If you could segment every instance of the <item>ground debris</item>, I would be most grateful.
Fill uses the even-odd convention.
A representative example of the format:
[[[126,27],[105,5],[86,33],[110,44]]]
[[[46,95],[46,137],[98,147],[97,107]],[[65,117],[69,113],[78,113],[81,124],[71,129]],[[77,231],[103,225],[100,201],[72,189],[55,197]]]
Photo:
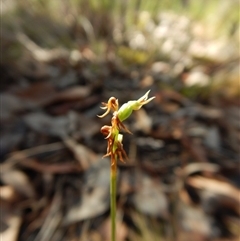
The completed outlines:
[[[26,16],[21,15],[21,22],[34,18],[33,27],[42,33],[35,37],[33,28],[13,24],[14,35],[4,24],[1,39],[3,56],[0,68],[2,73],[1,108],[0,120],[2,125],[0,162],[0,195],[2,220],[0,233],[5,241],[87,241],[110,241],[109,225],[109,176],[110,158],[101,158],[106,149],[107,143],[100,133],[100,128],[108,122],[98,118],[101,103],[115,95],[121,105],[130,100],[137,99],[149,90],[156,98],[125,122],[134,135],[124,134],[123,143],[130,160],[125,163],[119,163],[117,199],[118,203],[117,236],[119,241],[148,241],[152,240],[171,241],[235,241],[239,235],[240,211],[240,178],[239,157],[240,153],[239,66],[234,36],[229,39],[217,39],[205,34],[204,28],[200,23],[192,22],[188,17],[166,12],[153,19],[147,12],[136,13],[136,26],[131,30],[122,26],[122,21],[114,28],[109,16],[91,12],[89,4],[86,8],[87,17],[67,13],[71,6],[66,2],[63,6],[64,11],[63,26],[58,22],[34,14],[26,7]],[[47,30],[55,26],[51,34],[46,33],[35,20],[39,18]],[[68,48],[57,45],[61,38]],[[69,43],[68,35],[75,36],[73,42]],[[109,40],[101,40],[108,34]]]

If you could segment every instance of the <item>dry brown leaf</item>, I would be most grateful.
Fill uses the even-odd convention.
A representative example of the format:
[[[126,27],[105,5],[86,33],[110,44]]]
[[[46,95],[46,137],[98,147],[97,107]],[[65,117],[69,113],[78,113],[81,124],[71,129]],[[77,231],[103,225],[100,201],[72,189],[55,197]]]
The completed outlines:
[[[76,163],[71,163],[66,161],[66,163],[60,163],[54,164],[42,163],[32,158],[26,158],[20,162],[20,165],[30,168],[36,171],[41,172],[45,174],[49,173],[54,174],[74,173],[78,173],[82,171],[82,168]]]
[[[2,182],[13,187],[17,192],[25,196],[25,197],[32,198],[35,196],[35,191],[31,182],[25,173],[19,170],[14,169],[10,169],[1,173],[1,178]]]
[[[195,176],[197,177],[189,177],[187,181],[187,183],[194,187],[199,189],[203,189],[216,194],[220,195],[224,195],[230,197],[238,202],[240,206],[240,198],[239,200],[240,194],[240,190],[235,187],[229,183],[225,181],[221,181],[216,179],[212,179],[200,176]]]
[[[6,208],[3,208],[1,205],[0,209],[1,217],[1,221],[0,225],[1,227],[0,232],[1,240],[4,241],[17,241],[18,239],[18,235],[20,228],[20,227],[22,220],[21,214],[16,211],[11,210]]]
[[[187,165],[182,169],[182,173],[181,174],[185,176],[183,177],[186,177],[190,175],[194,174],[198,172],[208,172],[215,173],[219,171],[220,170],[220,166],[216,164],[203,162],[197,162],[195,163],[191,163]]]
[[[75,206],[70,206],[64,218],[63,224],[66,225],[76,222],[95,217],[104,213],[109,207],[109,181],[110,166],[108,161],[104,160],[98,159],[98,161],[87,170],[84,177],[85,180],[84,185],[84,189],[81,193],[79,199],[81,198]]]
[[[149,177],[145,175],[142,175],[139,179],[139,188],[136,192],[133,197],[133,201],[134,205],[139,211],[143,213],[151,216],[156,217],[168,218],[168,204],[167,199],[165,195],[162,190],[160,183],[156,183]]]
[[[188,231],[188,232],[197,234],[202,237],[209,237],[213,234],[214,230],[212,229],[213,221],[211,217],[205,214],[201,208],[200,207],[192,206],[187,205],[181,202],[178,202],[177,206],[178,214],[178,222],[180,226],[180,228],[184,231]]]
[[[89,86],[76,86],[69,88],[64,90],[64,91],[58,93],[55,97],[53,101],[64,101],[77,100],[85,98],[88,96],[89,96],[91,90]]]
[[[31,108],[36,107],[46,106],[53,103],[61,101],[65,101],[80,100],[85,98],[90,95],[91,88],[88,86],[76,86],[67,88],[61,91],[57,91],[55,87],[51,84],[49,82],[45,82],[41,81],[42,82],[38,82],[31,85],[27,88],[22,90],[17,91],[16,94],[15,99],[17,98],[20,100],[17,106],[19,106],[19,103],[23,102],[24,103],[31,103],[31,105],[29,104],[26,106],[33,107]]]
[[[62,149],[64,149],[64,145],[60,142],[55,142],[57,143],[52,143],[44,145],[38,146],[20,151],[11,153],[9,158],[5,160],[5,162],[4,163],[0,165],[1,171],[4,172],[12,168],[14,165],[22,160],[27,159],[28,157],[43,153],[44,153],[61,150]]]
[[[64,142],[67,147],[72,151],[77,161],[78,160],[80,164],[80,165],[84,171],[85,170],[88,169],[97,159],[95,154],[88,148],[78,143],[72,139],[64,139]]]

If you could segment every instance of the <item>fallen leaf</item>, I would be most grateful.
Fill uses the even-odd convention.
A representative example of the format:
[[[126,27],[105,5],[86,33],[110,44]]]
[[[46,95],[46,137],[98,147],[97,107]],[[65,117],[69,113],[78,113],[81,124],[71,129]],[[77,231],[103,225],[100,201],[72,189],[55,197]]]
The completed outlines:
[[[92,165],[97,159],[96,156],[93,151],[92,151],[88,148],[76,142],[72,139],[68,138],[69,139],[64,139],[64,142],[67,147],[72,151],[77,161],[78,160],[80,164],[83,170],[89,169],[87,168]]]
[[[168,204],[167,199],[161,188],[160,183],[156,183],[149,177],[145,175],[142,175],[139,179],[139,187],[135,194],[134,193],[133,198],[132,200],[135,207],[141,212],[148,215],[155,217],[161,217],[165,219],[168,218]]]
[[[225,181],[221,181],[216,179],[212,179],[201,176],[195,176],[197,177],[192,177],[188,178],[187,182],[192,186],[199,189],[203,189],[207,190],[212,193],[216,193],[220,195],[225,195],[230,197],[239,202],[239,206],[240,204],[240,199],[239,201],[240,194],[240,190],[235,187],[229,183]]]
[[[35,191],[31,182],[25,173],[19,170],[14,169],[10,169],[1,173],[1,178],[2,182],[13,187],[17,192],[25,196],[25,197],[32,198],[35,196]]]
[[[67,88],[60,91],[57,91],[55,87],[51,84],[49,82],[45,82],[41,81],[29,86],[29,87],[22,90],[16,91],[16,97],[13,98],[17,99],[16,98],[20,100],[18,104],[15,108],[19,106],[19,103],[23,102],[26,106],[30,108],[30,107],[34,108],[39,107],[46,106],[57,102],[64,101],[80,100],[85,98],[85,97],[89,96],[91,89],[89,86],[76,86]]]
[[[177,208],[178,216],[178,223],[180,224],[180,228],[184,231],[197,234],[202,236],[206,239],[207,237],[211,237],[216,231],[212,229],[213,221],[213,219],[208,215],[206,215],[200,207],[196,207],[183,204],[182,202],[178,202]]]
[[[215,173],[219,171],[220,170],[220,166],[216,164],[210,163],[201,162],[197,162],[195,163],[191,163],[185,166],[181,171],[183,176],[186,177],[190,175],[195,174],[201,172],[210,172]]]
[[[18,239],[18,235],[20,228],[22,220],[21,214],[15,210],[15,211],[5,208],[2,207],[2,204],[0,208],[1,215],[0,232],[1,240],[6,241],[17,241]]]
[[[69,207],[66,214],[64,218],[63,225],[68,225],[72,223],[95,217],[104,213],[109,207],[109,185],[110,165],[107,159],[101,160],[101,159],[92,166],[87,171],[84,176],[85,181],[84,184],[84,189],[81,193],[81,200],[79,200],[78,204],[73,206]]]
[[[204,209],[209,212],[213,212],[216,209],[222,207],[227,207],[233,210],[239,215],[240,215],[240,208],[239,210],[240,202],[240,190],[229,183],[226,180],[224,181],[211,178],[207,178],[202,176],[197,176],[193,177],[189,177],[187,180],[187,184],[201,191],[201,195],[202,204]]]
[[[78,165],[80,164],[76,163],[72,163],[70,162],[62,163],[50,164],[46,163],[42,163],[38,161],[33,158],[26,158],[21,161],[20,164],[21,165],[28,168],[32,169],[38,172],[41,172],[45,174],[55,174],[74,173],[78,173],[84,170]]]

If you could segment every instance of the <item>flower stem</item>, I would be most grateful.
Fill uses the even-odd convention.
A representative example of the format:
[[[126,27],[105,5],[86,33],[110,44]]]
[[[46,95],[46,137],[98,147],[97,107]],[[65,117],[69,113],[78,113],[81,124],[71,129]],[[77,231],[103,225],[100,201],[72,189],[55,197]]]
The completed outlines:
[[[111,169],[111,177],[110,186],[111,210],[110,209],[111,215],[111,241],[116,241],[116,192],[117,174],[117,160],[115,160],[112,162]]]

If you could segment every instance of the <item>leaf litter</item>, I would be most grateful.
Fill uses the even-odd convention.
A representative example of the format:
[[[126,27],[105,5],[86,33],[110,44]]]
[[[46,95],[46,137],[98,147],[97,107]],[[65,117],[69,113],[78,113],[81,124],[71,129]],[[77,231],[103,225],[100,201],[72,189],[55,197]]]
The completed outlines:
[[[134,131],[134,135],[125,137],[124,146],[129,154],[129,163],[119,165],[118,196],[118,214],[117,225],[119,229],[118,240],[157,240],[208,240],[219,241],[228,240],[235,241],[239,233],[238,229],[240,220],[239,203],[240,187],[239,170],[239,146],[240,142],[239,111],[239,100],[224,93],[219,92],[204,96],[196,92],[195,98],[190,98],[193,92],[198,90],[191,89],[193,82],[203,88],[199,75],[209,81],[217,75],[220,60],[221,71],[229,72],[230,63],[235,66],[235,60],[228,59],[228,54],[218,58],[204,52],[206,56],[199,56],[193,46],[202,48],[201,43],[194,38],[188,53],[180,58],[173,59],[179,55],[184,43],[179,43],[179,50],[173,49],[169,53],[169,41],[165,40],[166,36],[173,37],[167,30],[162,19],[166,18],[165,24],[176,21],[169,15],[162,15],[154,32],[159,41],[163,41],[163,51],[166,56],[170,54],[170,61],[164,60],[154,62],[144,67],[136,65],[125,66],[111,50],[106,54],[113,55],[99,58],[97,53],[88,46],[70,51],[61,48],[49,49],[38,46],[24,34],[16,37],[26,48],[17,63],[6,62],[2,69],[10,68],[14,74],[8,71],[4,72],[3,90],[1,92],[1,119],[2,125],[1,140],[1,180],[0,193],[2,215],[1,234],[4,240],[15,241],[80,240],[109,241],[109,159],[100,159],[106,147],[106,143],[99,130],[102,123],[97,117],[100,112],[100,103],[115,95],[121,103],[140,96],[149,89],[156,98],[153,102],[135,114],[126,124]],[[131,38],[126,32],[126,39]],[[212,41],[207,48],[212,48]]]

